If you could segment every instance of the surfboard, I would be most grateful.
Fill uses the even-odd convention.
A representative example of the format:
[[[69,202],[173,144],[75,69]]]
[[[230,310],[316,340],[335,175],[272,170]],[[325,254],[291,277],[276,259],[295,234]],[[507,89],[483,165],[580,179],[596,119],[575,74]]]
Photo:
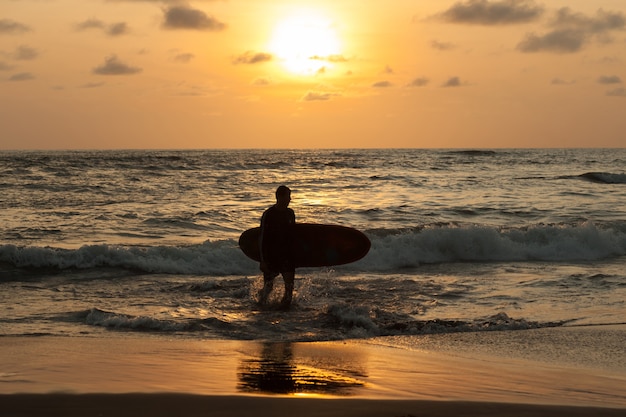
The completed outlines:
[[[365,256],[369,251],[371,244],[370,240],[360,231],[346,226],[303,223],[296,223],[294,233],[294,260],[296,267],[316,267],[342,265],[357,261]],[[256,261],[260,261],[259,243],[260,227],[255,227],[242,233],[239,239],[239,246],[245,255]]]

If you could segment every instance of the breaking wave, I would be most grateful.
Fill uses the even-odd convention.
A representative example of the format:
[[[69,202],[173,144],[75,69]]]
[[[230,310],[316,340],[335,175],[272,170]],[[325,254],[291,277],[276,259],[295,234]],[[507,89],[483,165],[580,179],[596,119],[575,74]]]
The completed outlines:
[[[372,242],[371,250],[365,258],[355,263],[335,268],[369,272],[391,272],[433,263],[474,262],[538,261],[551,262],[574,261],[591,261],[626,256],[626,225],[619,223],[602,228],[588,222],[580,225],[537,225],[532,227],[507,229],[473,226],[437,226],[408,230],[374,230],[367,233]],[[227,239],[186,246],[136,246],[90,245],[75,249],[5,245],[0,246],[0,263],[9,268],[38,268],[58,270],[112,268],[119,268],[142,273],[220,276],[258,274],[258,264],[244,256],[234,240]]]
[[[500,313],[487,317],[468,320],[447,320],[443,319],[417,320],[409,316],[377,309],[372,310],[361,306],[338,303],[329,305],[324,311],[318,312],[315,320],[308,324],[296,316],[292,318],[297,328],[289,329],[289,333],[295,341],[314,341],[378,337],[379,336],[434,334],[513,330],[522,330],[562,326],[563,322],[537,322],[519,318],[513,318],[504,313]],[[241,320],[236,322],[230,322],[213,317],[205,318],[190,318],[183,320],[165,319],[146,316],[136,316],[93,308],[72,314],[74,320],[90,326],[102,327],[111,330],[137,332],[176,333],[190,333],[205,332],[209,334],[216,334],[231,339],[258,339],[271,338],[273,330]]]

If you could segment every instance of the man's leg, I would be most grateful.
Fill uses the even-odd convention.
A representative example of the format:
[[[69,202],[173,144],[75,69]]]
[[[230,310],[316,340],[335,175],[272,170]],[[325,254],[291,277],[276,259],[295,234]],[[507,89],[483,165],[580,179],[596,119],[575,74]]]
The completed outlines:
[[[281,308],[288,309],[292,301],[294,287],[295,277],[295,269],[290,271],[283,271],[282,276],[284,281],[285,289],[283,297],[281,303]]]
[[[278,274],[273,272],[264,272],[264,285],[260,293],[259,304],[267,304],[269,296],[273,289],[274,279]]]

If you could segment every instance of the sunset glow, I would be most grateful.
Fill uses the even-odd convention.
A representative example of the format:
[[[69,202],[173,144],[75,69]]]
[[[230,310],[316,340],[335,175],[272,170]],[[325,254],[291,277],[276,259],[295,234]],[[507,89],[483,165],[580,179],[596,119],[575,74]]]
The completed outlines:
[[[58,0],[51,2],[26,0],[3,2],[0,20],[0,110],[3,134],[1,149],[148,148],[336,148],[379,148],[622,147],[626,106],[626,3],[613,1],[477,0],[399,0],[391,2],[333,1],[214,1]]]
[[[309,10],[302,10],[289,16],[280,22],[275,29],[269,47],[270,51],[275,54],[287,70],[295,74],[306,75],[316,74],[321,70],[332,66],[332,58],[340,54],[340,43],[332,23],[329,19],[315,11]]]

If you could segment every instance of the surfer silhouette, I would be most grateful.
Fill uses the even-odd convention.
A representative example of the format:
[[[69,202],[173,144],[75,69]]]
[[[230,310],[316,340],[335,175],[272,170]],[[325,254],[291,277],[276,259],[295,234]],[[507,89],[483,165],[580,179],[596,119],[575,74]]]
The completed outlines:
[[[291,304],[293,294],[295,277],[295,266],[292,253],[295,218],[295,212],[288,207],[291,200],[291,190],[282,184],[276,191],[276,204],[267,209],[263,214],[261,219],[259,243],[260,255],[260,267],[264,277],[264,285],[260,293],[259,304],[267,304],[269,296],[273,289],[274,280],[280,273],[284,281],[285,291],[280,305],[280,309],[288,309]]]

